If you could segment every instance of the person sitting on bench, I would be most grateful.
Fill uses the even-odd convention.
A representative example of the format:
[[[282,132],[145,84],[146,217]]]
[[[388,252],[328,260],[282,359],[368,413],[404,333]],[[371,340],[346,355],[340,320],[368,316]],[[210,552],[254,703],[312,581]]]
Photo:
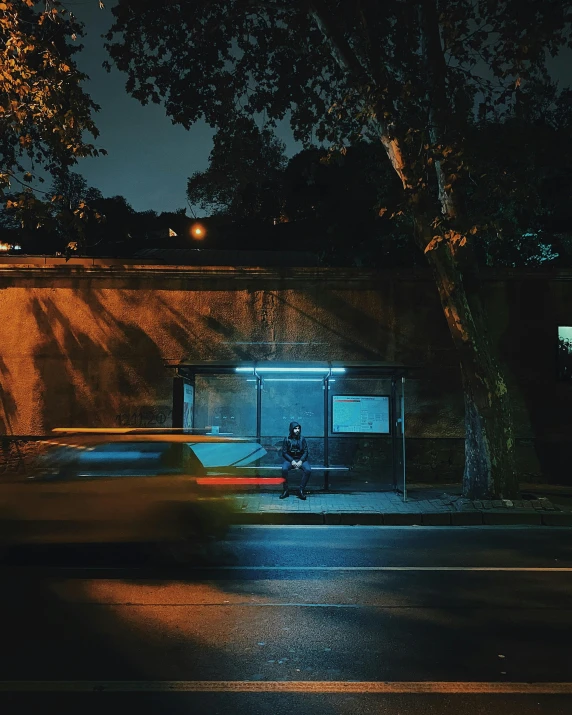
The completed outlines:
[[[304,490],[310,477],[311,470],[311,466],[308,460],[308,449],[306,440],[301,433],[301,426],[298,422],[292,421],[289,426],[289,435],[284,439],[282,449],[282,463],[283,491],[279,499],[283,499],[289,496],[288,478],[290,470],[302,470],[302,477],[299,489],[296,493],[297,497],[302,500],[307,499]]]

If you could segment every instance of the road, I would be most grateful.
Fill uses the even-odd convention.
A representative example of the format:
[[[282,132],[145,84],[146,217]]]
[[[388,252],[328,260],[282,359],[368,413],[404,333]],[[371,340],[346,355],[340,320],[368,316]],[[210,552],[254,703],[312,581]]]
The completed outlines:
[[[3,614],[0,695],[0,711],[5,715],[39,707],[63,713],[219,713],[318,714],[434,714],[570,715],[572,708],[572,530],[556,528],[430,527],[246,527],[233,529],[216,561],[164,566],[134,558],[129,550],[104,551],[40,552],[3,566],[0,599]]]

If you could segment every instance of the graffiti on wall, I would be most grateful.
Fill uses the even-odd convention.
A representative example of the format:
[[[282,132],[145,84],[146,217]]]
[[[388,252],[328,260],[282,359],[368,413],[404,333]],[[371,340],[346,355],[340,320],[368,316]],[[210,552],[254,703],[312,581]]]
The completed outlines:
[[[169,427],[172,423],[172,407],[168,406],[143,406],[129,409],[116,415],[116,424],[121,427],[146,427],[150,428],[155,427]]]

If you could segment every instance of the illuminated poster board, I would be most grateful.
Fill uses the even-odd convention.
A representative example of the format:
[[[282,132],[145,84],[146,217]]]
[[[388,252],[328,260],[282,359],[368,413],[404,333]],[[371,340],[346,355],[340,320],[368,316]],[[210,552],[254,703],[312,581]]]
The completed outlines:
[[[361,433],[390,434],[389,409],[389,396],[361,396],[333,395],[332,400],[332,433]]]

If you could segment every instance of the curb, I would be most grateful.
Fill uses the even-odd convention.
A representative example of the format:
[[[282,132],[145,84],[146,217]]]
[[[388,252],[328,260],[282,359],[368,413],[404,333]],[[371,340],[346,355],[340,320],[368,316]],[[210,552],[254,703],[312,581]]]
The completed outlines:
[[[518,513],[506,512],[462,512],[428,513],[400,512],[395,513],[361,512],[356,513],[346,512],[242,512],[235,514],[232,523],[238,525],[355,525],[378,526],[410,526],[414,525],[431,526],[476,526],[480,525],[495,526],[515,525],[572,527],[572,513],[552,513],[529,512]]]

